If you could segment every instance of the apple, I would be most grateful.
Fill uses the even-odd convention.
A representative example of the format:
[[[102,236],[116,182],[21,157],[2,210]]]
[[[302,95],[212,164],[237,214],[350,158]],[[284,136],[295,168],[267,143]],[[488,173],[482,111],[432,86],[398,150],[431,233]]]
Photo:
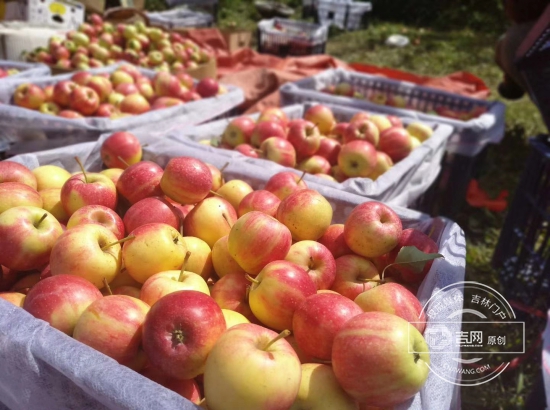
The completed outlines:
[[[57,240],[53,246],[49,261],[52,276],[68,274],[80,277],[87,280],[100,290],[104,285],[104,281],[111,282],[120,272],[122,260],[121,255],[121,246],[117,237],[107,228],[98,224],[86,224],[76,226],[64,232]]]
[[[325,232],[318,240],[318,242],[326,247],[331,253],[335,259],[345,255],[352,254],[353,252],[348,246],[345,241],[344,234],[344,224],[334,224],[329,226]]]
[[[0,299],[2,299],[6,301],[11,303],[17,307],[23,307],[24,301],[26,297],[26,295],[22,293],[14,292],[0,292]]]
[[[153,79],[153,85],[155,92],[157,96],[173,97],[178,98],[182,95],[183,91],[182,86],[178,78],[171,74],[167,72],[159,72]]]
[[[335,259],[329,250],[322,244],[314,241],[307,240],[294,243],[291,247],[285,259],[290,262],[294,263],[306,270],[318,289],[330,289],[335,279],[336,270]]]
[[[308,240],[317,240],[322,236],[331,224],[333,212],[330,204],[319,192],[309,189],[295,191],[283,200],[282,200],[277,211],[277,219],[289,229],[292,235],[293,240],[297,241]]]
[[[13,98],[14,104],[20,107],[37,110],[46,100],[45,92],[38,86],[34,84],[25,83],[19,85],[16,89]]]
[[[141,288],[140,299],[150,306],[152,306],[162,298],[167,295],[182,290],[191,290],[204,293],[210,297],[210,292],[206,281],[199,274],[184,270],[172,270],[156,273],[147,279]]]
[[[322,156],[314,155],[308,158],[307,158],[300,162],[296,168],[303,171],[313,174],[329,174],[331,169],[331,164],[327,159]]]
[[[154,100],[154,101],[151,106],[151,110],[161,109],[184,104],[184,102],[180,99],[172,97],[159,97]]]
[[[433,129],[429,126],[423,123],[419,122],[413,122],[408,125],[406,129],[410,136],[418,139],[419,141],[423,142],[430,138],[433,133]]]
[[[132,286],[120,286],[112,289],[112,294],[115,295],[123,295],[130,296],[134,298],[139,299],[140,298],[141,290],[140,288]]]
[[[45,101],[48,102],[53,102],[53,95],[54,85],[47,85],[49,86],[45,86],[43,89],[46,99]]]
[[[63,110],[59,112],[58,116],[64,118],[71,119],[75,119],[84,118],[81,114],[71,110]]]
[[[292,239],[291,234],[288,228],[274,218],[261,212],[253,211],[241,216],[232,227],[229,233],[228,242],[228,247],[230,254],[245,271],[252,275],[256,275],[270,262],[284,259],[290,248]]]
[[[5,160],[0,162],[0,183],[12,182],[16,182],[27,185],[35,190],[38,190],[38,183],[35,174],[29,169],[25,166],[13,161]]]
[[[249,193],[241,200],[238,209],[238,216],[240,217],[249,212],[254,211],[259,211],[271,216],[275,217],[279,205],[281,201],[276,195],[266,190],[257,190]]]
[[[283,166],[294,167],[296,164],[296,152],[294,146],[290,142],[285,139],[277,137],[270,137],[263,141],[260,146],[260,150],[262,158],[265,158]]]
[[[373,180],[376,180],[393,166],[393,162],[391,158],[385,153],[381,151],[377,151],[376,154],[377,159],[376,164],[374,168],[371,172],[368,177]]]
[[[155,95],[154,88],[153,90],[152,84],[144,82],[140,82],[142,83],[137,83],[137,88],[140,94],[148,101],[150,101],[154,99]]]
[[[56,116],[59,112],[60,111],[60,107],[56,104],[52,102],[43,102],[38,109],[38,111],[44,114]]]
[[[125,72],[120,69],[119,69],[115,71],[110,75],[110,80],[114,88],[116,88],[119,84],[126,83],[134,83],[134,78],[129,74]]]
[[[142,158],[142,149],[140,141],[132,134],[128,132],[115,132],[102,143],[100,153],[103,163],[109,168],[118,168],[125,169],[129,166],[140,162]]]
[[[86,280],[72,275],[63,274],[56,276],[52,276],[41,280],[29,290],[24,303],[23,308],[32,315],[47,322],[53,327],[72,337],[75,326],[78,320],[87,307],[96,300],[103,297],[101,293],[93,284]]]
[[[341,144],[335,139],[324,137],[322,137],[320,143],[319,149],[317,151],[315,156],[320,156],[325,158],[329,163],[331,167],[337,164],[338,155],[341,149]]]
[[[235,210],[237,210],[243,198],[245,197],[253,191],[252,187],[244,181],[235,179],[227,182],[220,187],[215,193],[228,201],[232,205]]]
[[[354,95],[355,91],[353,85],[350,84],[346,82],[341,82],[343,83],[336,84],[334,89],[334,93],[338,95],[344,96],[351,97]]]
[[[199,202],[205,198],[211,190],[213,182],[212,175],[207,165],[203,162],[197,159],[190,157],[177,157],[171,159],[166,166],[160,182],[160,186],[164,193],[172,199],[182,204],[193,204]]]
[[[375,114],[376,115],[371,115],[369,118],[370,121],[375,124],[379,131],[379,132],[383,132],[384,130],[389,128],[393,126],[392,122],[387,117],[383,115],[379,115]]]
[[[100,97],[92,88],[84,86],[79,86],[72,91],[70,95],[70,108],[81,113],[86,116],[89,116],[95,113],[99,106],[100,102]]]
[[[301,381],[298,394],[293,404],[289,410],[323,409],[354,410],[358,409],[357,403],[340,387],[332,369],[329,365],[317,363],[303,363],[301,366]]]
[[[383,131],[380,136],[380,140],[378,148],[379,150],[384,152],[389,155],[394,162],[397,162],[407,157],[412,150],[412,143],[411,138],[406,129],[394,126]]]
[[[61,190],[61,200],[64,210],[69,216],[84,206],[89,205],[101,205],[114,210],[117,204],[117,191],[113,182],[105,175],[98,173],[83,172],[75,174],[65,182]]]
[[[253,158],[259,158],[259,155],[256,149],[252,146],[248,144],[238,144],[234,149],[234,150],[239,152],[244,155]]]
[[[41,208],[43,205],[43,201],[38,192],[28,185],[17,182],[5,182],[0,184],[0,214],[9,209],[20,206],[31,206]]]
[[[375,123],[370,120],[364,119],[350,122],[349,126],[348,126],[343,135],[344,143],[347,143],[358,140],[365,141],[371,143],[375,147],[378,145],[380,137],[380,132]]]
[[[211,78],[204,78],[197,83],[196,90],[201,97],[206,98],[212,97],[218,94],[220,87],[217,81]]]
[[[120,216],[113,209],[100,205],[87,205],[75,211],[70,217],[67,223],[67,229],[71,229],[77,226],[88,224],[97,224],[106,228],[112,232],[118,240],[124,238],[125,234],[125,226]]]
[[[101,171],[99,172],[104,175],[105,175],[116,185],[120,176],[123,172],[124,170],[120,168],[109,168]]]
[[[340,143],[342,143],[344,134],[349,125],[349,123],[343,122],[336,125],[328,136],[330,139],[334,139]]]
[[[157,164],[150,161],[141,161],[127,167],[117,180],[116,188],[119,194],[133,204],[147,197],[155,197],[164,196],[160,184],[164,170]]]
[[[273,175],[267,182],[264,189],[276,195],[281,201],[293,193],[300,190],[304,190],[308,188],[306,182],[302,179],[305,173],[301,176],[289,171],[283,171]]]
[[[307,157],[315,154],[320,146],[321,138],[318,127],[310,121],[306,121],[292,123],[289,127],[287,136],[288,140],[294,147],[298,156]]]
[[[214,269],[218,277],[222,278],[229,274],[236,273],[243,274],[243,277],[246,272],[240,266],[233,258],[229,253],[228,244],[228,235],[225,235],[217,240],[214,244],[212,248],[212,261]]]
[[[134,83],[122,83],[118,85],[117,85],[114,91],[124,96],[129,96],[135,94],[139,94],[139,90],[136,84]]]
[[[206,242],[199,238],[188,236],[183,238],[185,241],[187,249],[191,254],[186,266],[186,270],[200,275],[205,281],[209,279],[213,272],[212,253],[211,249]]]
[[[376,286],[380,280],[378,268],[369,260],[357,255],[345,255],[335,259],[336,268],[336,272],[334,281],[332,285],[331,290],[335,291],[353,301],[359,294],[368,290]]]
[[[354,301],[364,312],[384,312],[396,315],[409,322],[422,334],[426,326],[426,316],[420,302],[413,293],[403,286],[397,283],[384,283],[359,294]]]
[[[220,337],[226,330],[225,320],[222,311],[211,297],[203,293],[191,290],[183,290],[169,294],[158,300],[148,313],[143,326],[143,348],[153,366],[157,367],[169,376],[181,379],[190,379],[204,372],[207,357]]]
[[[9,291],[16,282],[17,282],[21,275],[18,271],[10,269],[4,266],[0,266],[0,292],[5,292]]]
[[[366,312],[349,319],[334,339],[332,354],[332,368],[341,387],[355,400],[368,405],[382,407],[392,407],[404,402],[415,395],[424,384],[429,373],[430,360],[427,343],[419,332],[406,321],[397,316],[382,312]]]
[[[286,333],[281,335],[253,323],[236,325],[226,331],[219,339],[208,356],[204,373],[204,384],[205,396],[210,410],[221,410],[230,407],[236,409],[289,409],[299,392],[301,373],[300,361],[289,343],[282,338]]]
[[[245,116],[241,116],[234,119],[230,122],[225,129],[222,135],[222,142],[226,143],[232,147],[236,147],[241,144],[249,143],[253,132],[256,126],[255,122],[249,117]]]
[[[250,288],[250,284],[244,273],[229,273],[218,280],[211,289],[211,296],[216,302],[222,310],[231,310],[241,314],[251,322],[258,322],[257,318],[254,315],[248,303],[248,289]]]
[[[90,88],[94,90],[97,94],[101,103],[107,102],[109,96],[113,91],[112,85],[109,79],[102,77],[98,76],[94,76],[87,80],[85,85]]]
[[[0,264],[10,269],[22,271],[37,269],[48,263],[53,245],[63,232],[61,225],[49,212],[34,206],[16,206],[0,213]]]
[[[61,189],[63,185],[71,176],[71,174],[63,168],[55,165],[42,165],[32,170],[33,175],[36,179],[36,184],[35,188],[39,191],[44,189],[57,188]]]
[[[123,219],[123,223],[127,232],[131,232],[140,226],[150,223],[163,223],[171,226],[176,229],[179,229],[182,222],[183,218],[180,218],[179,213],[171,203],[162,197],[147,197],[133,204],[126,212]]]
[[[369,258],[375,258],[391,251],[398,244],[402,229],[402,224],[400,218],[393,210],[383,203],[373,201],[364,203],[355,207],[348,217],[344,225],[344,237],[348,246],[357,254]]]
[[[283,126],[278,122],[272,121],[263,121],[256,124],[251,136],[250,142],[253,146],[258,147],[267,139],[273,137],[277,137],[282,139],[286,139],[287,135],[285,130]]]
[[[132,361],[138,356],[141,344],[143,324],[150,307],[140,300],[129,296],[121,295],[111,295],[96,300],[86,308],[78,320],[74,329],[73,337],[80,342],[91,347],[115,360],[121,364],[126,364]]]
[[[193,236],[202,239],[211,247],[222,237],[228,235],[233,225],[237,220],[237,215],[235,210],[229,202],[222,198],[214,196],[215,197],[209,197],[198,203],[188,214],[185,218],[183,228],[186,236]]]
[[[305,120],[316,125],[321,135],[329,135],[333,128],[335,127],[336,123],[332,110],[328,107],[324,105],[315,105],[306,110],[303,117]]]
[[[142,114],[149,111],[151,107],[148,101],[143,95],[139,94],[131,94],[133,95],[128,95],[120,102],[119,108],[121,112],[136,115]]]
[[[369,142],[361,140],[356,140],[344,144],[338,156],[338,165],[342,172],[348,177],[367,177],[372,172],[376,165],[377,161],[375,147]]]
[[[414,246],[419,250],[426,253],[437,253],[439,249],[438,245],[431,238],[420,231],[415,229],[406,229],[401,232],[397,245],[393,248],[388,256],[387,261],[387,265],[394,263],[399,251],[405,246]],[[400,278],[403,282],[413,284],[420,284],[432,266],[433,261],[427,261],[421,273],[418,274],[409,267],[405,265],[395,265],[388,268],[388,272],[394,276]]]
[[[63,208],[61,201],[61,189],[57,188],[50,188],[38,191],[43,203],[42,208],[50,213],[61,223],[66,225],[69,217]]]
[[[107,100],[109,104],[111,104],[117,108],[119,108],[118,107],[124,98],[124,95],[121,94],[116,92],[114,92],[109,95],[108,100]]]
[[[403,124],[400,118],[396,116],[391,115],[387,115],[386,117],[390,122],[392,125],[393,126],[403,127]]]
[[[141,371],[141,375],[142,375],[155,382],[187,399],[195,404],[199,404],[201,401],[201,394],[199,386],[194,379],[180,380],[169,377],[160,370],[150,365]]]
[[[307,272],[301,267],[291,262],[280,260],[276,260],[267,264],[255,278],[249,278],[252,282],[249,294],[249,304],[254,316],[260,320],[267,327],[278,330],[292,329],[292,319],[295,312],[308,297],[315,294],[317,289],[315,284]]]
[[[257,122],[270,121],[274,121],[278,122],[285,127],[286,127],[289,119],[285,112],[281,108],[277,107],[270,107],[261,111],[259,116]]]
[[[11,287],[10,291],[24,294],[26,295],[31,288],[38,283],[41,279],[41,274],[35,271],[29,271],[32,273],[26,272],[22,274],[25,275],[21,278]]]
[[[239,313],[231,310],[222,309],[222,312],[224,316],[226,324],[226,328],[228,329],[239,324],[246,323],[250,323],[250,322],[246,317]]]

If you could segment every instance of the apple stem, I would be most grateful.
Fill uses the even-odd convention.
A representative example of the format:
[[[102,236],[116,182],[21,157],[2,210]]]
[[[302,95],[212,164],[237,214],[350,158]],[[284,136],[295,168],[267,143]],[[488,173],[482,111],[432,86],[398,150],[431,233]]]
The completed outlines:
[[[206,405],[206,399],[204,396],[197,404],[197,405],[203,407],[201,406]]]
[[[184,273],[189,259],[191,255],[191,251],[187,251],[181,268],[180,273],[178,280],[178,282],[182,282],[184,278]]]
[[[249,300],[249,296],[251,288],[251,286],[249,285],[246,287],[245,300],[248,304]]]
[[[220,194],[212,190],[208,191],[213,195],[223,198],[223,195]]]
[[[249,274],[245,274],[245,278],[251,282],[257,284],[261,283],[260,282],[254,278],[252,278]]]
[[[127,241],[135,238],[135,236],[131,235],[115,242],[109,244],[102,247],[101,248],[102,252],[103,251],[108,248],[114,245],[123,243]]]
[[[230,228],[231,230],[232,226],[232,225],[229,220],[226,214],[224,213],[223,212],[222,216],[225,220]]]
[[[306,174],[306,170],[305,172],[304,170],[301,176],[297,182],[296,184],[299,185],[302,181]]]
[[[44,213],[40,219],[36,224],[35,227],[38,227],[41,223],[48,215],[47,213]]]
[[[108,295],[113,295],[112,291],[106,279],[107,278],[103,278],[103,282],[104,286],[107,290],[107,292],[110,294]]]
[[[265,346],[264,350],[266,350],[273,344],[279,340],[287,337],[290,336],[291,332],[291,331],[287,329],[285,330],[284,330],[280,333]]]
[[[127,167],[131,166],[120,156],[116,157],[125,165],[127,166],[125,167]]]
[[[220,169],[220,173],[224,173],[222,172],[228,167],[230,163],[229,162],[225,163],[225,165]]]
[[[75,157],[75,159],[79,166],[80,167],[85,179],[85,182],[88,183],[88,181],[86,173],[84,167],[82,163],[78,157]]]

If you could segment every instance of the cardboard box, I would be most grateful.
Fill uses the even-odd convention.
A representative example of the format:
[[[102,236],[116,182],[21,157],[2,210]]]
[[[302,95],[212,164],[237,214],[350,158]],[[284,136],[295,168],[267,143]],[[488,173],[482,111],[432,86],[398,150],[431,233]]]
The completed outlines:
[[[225,39],[229,51],[232,52],[244,48],[249,48],[251,43],[252,35],[252,31],[240,30],[223,30],[222,34]]]
[[[32,23],[39,24],[46,26],[54,26],[59,28],[68,30],[77,29],[79,25],[84,22],[85,8],[82,4],[75,1],[63,0],[28,0],[27,5],[27,21]]]
[[[106,1],[107,0],[79,0],[85,7],[88,12],[93,12],[101,14],[105,11]]]

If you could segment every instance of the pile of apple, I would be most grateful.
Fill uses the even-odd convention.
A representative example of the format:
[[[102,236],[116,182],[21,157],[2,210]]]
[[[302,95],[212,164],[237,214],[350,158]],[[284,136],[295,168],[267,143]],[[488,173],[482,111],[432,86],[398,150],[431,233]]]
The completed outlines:
[[[121,66],[111,73],[95,74],[85,71],[80,71],[72,75],[71,79],[61,81],[43,88],[33,83],[24,83],[18,86],[13,95],[13,105],[38,111],[42,113],[65,118],[106,117],[113,119],[142,114],[150,111],[184,104],[193,101],[218,95],[228,91],[215,80],[208,78],[202,80],[195,84],[193,78],[184,72],[174,74],[159,72],[151,79],[140,72],[135,66],[126,64]]]
[[[383,203],[367,202],[355,207],[343,224],[333,224],[333,208],[321,194],[307,187],[301,177],[289,171],[276,174],[258,191],[241,180],[224,181],[223,170],[190,157],[174,157],[163,170],[158,164],[141,160],[141,147],[135,136],[121,131],[106,139],[100,152],[107,169],[97,173],[82,171],[72,175],[62,168],[48,164],[31,170],[15,162],[0,162],[0,262],[2,269],[0,296],[52,326],[194,402],[201,402],[210,409],[351,409],[395,406],[419,392],[428,375],[429,353],[423,335],[426,317],[414,293],[431,266],[431,262],[402,263],[402,253],[412,251],[432,254],[438,251],[437,243],[416,229],[403,229],[399,216]]]
[[[14,68],[8,69],[4,69],[0,68],[0,78],[4,78],[9,76],[17,74],[20,72],[19,70]]]
[[[139,66],[150,68],[156,70],[178,72],[195,68],[210,61],[214,56],[209,50],[202,48],[193,41],[175,32],[168,32],[158,27],[148,27],[142,22],[137,22],[133,24],[113,24],[102,20],[101,16],[94,14],[90,16],[90,22],[81,24],[76,31],[71,31],[66,34],[66,38],[52,37],[49,41],[48,48],[38,48],[27,55],[28,61],[43,63],[58,68],[68,70],[85,70],[113,64],[118,61],[123,60]]]
[[[387,92],[372,92],[368,97],[360,92],[355,90],[352,84],[345,82],[337,84],[329,86],[323,89],[322,92],[329,94],[367,100],[375,104],[405,109],[410,109],[418,111],[421,109],[413,98],[408,101],[404,97]],[[467,121],[480,116],[488,111],[488,107],[478,106],[468,110],[453,109],[442,105],[437,105],[429,109],[423,109],[422,111],[428,114],[440,116],[463,121]]]
[[[268,108],[262,111],[257,122],[246,116],[236,118],[229,123],[219,141],[214,141],[220,148],[233,149],[249,157],[269,159],[281,165],[298,169],[333,181],[342,182],[349,178],[362,177],[374,180],[387,171],[397,162],[407,157],[412,151],[433,134],[432,128],[423,123],[416,121],[405,127],[398,117],[357,112],[348,122],[337,122],[331,109],[324,105],[315,105],[306,110],[302,119],[289,120],[285,113],[279,108]]]

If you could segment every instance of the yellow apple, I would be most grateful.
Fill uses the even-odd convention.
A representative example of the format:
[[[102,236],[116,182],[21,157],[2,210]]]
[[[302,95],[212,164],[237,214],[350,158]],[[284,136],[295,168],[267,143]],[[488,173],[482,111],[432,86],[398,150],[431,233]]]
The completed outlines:
[[[200,275],[205,281],[212,275],[213,271],[212,254],[211,249],[206,242],[201,239],[190,236],[182,238],[184,239],[188,250],[191,254],[186,266],[186,270]]]
[[[37,182],[37,190],[39,191],[44,189],[57,188],[61,189],[63,185],[71,176],[71,174],[63,168],[53,165],[44,165],[36,168],[32,171],[36,178]]]

